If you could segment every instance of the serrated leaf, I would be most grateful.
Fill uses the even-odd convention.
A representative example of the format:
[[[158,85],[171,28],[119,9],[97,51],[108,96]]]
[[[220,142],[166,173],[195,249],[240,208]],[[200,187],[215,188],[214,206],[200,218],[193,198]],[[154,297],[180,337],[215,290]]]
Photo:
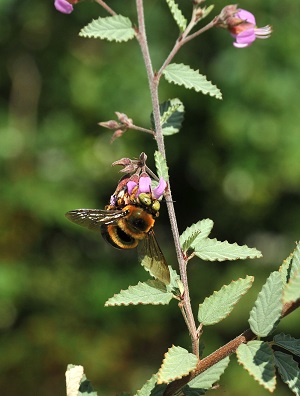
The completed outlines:
[[[174,19],[178,26],[181,32],[184,31],[187,25],[187,21],[183,15],[177,4],[176,4],[174,0],[166,0]]]
[[[280,266],[279,271],[282,274],[283,282],[286,283],[294,276],[296,272],[300,271],[300,245],[297,241],[295,250],[291,253],[287,259],[282,262],[284,263]]]
[[[155,151],[154,156],[156,169],[158,177],[161,178],[161,177],[166,181],[168,182],[169,178],[168,171],[168,167],[165,159],[159,151]]]
[[[279,322],[281,316],[282,306],[282,281],[280,273],[276,271],[271,273],[266,282],[259,293],[253,308],[250,313],[249,323],[251,329],[255,334],[259,336],[264,337],[271,333],[275,328]]]
[[[194,354],[190,353],[185,349],[181,347],[176,346],[172,346],[165,355],[163,362],[158,372],[158,377],[157,384],[168,383],[177,379],[179,379],[186,375],[193,370],[194,370],[197,364],[198,360]]]
[[[280,375],[283,381],[288,385],[290,389],[296,396],[300,396],[300,373],[299,368],[297,362],[293,359],[291,355],[286,354],[279,351],[274,351],[275,359],[275,363],[278,369]]]
[[[149,280],[145,282],[140,282],[134,286],[129,286],[129,288],[120,292],[121,293],[115,295],[106,301],[105,306],[112,306],[146,304],[158,305],[159,304],[165,305],[169,303],[173,296],[172,293],[167,291],[165,285],[161,282],[157,280]]]
[[[166,387],[166,384],[157,384],[157,374],[154,374],[143,386],[140,390],[138,390],[135,396],[162,396]]]
[[[197,243],[194,248],[195,250],[194,254],[203,260],[214,261],[234,260],[243,259],[248,259],[259,258],[263,255],[258,250],[254,248],[250,248],[245,245],[241,246],[236,243],[231,244],[227,241],[219,241],[215,239],[206,238]]]
[[[163,73],[165,77],[168,82],[173,83],[177,85],[182,85],[186,88],[193,89],[197,92],[202,92],[203,94],[207,94],[218,99],[222,99],[222,95],[219,89],[207,80],[205,76],[200,74],[198,70],[193,70],[188,66],[183,64],[179,64],[171,63],[164,69]]]
[[[300,356],[300,339],[297,339],[288,334],[281,333],[276,335],[275,335],[273,339],[276,345],[277,345],[285,349],[298,356]]]
[[[185,252],[191,247],[193,247],[202,240],[206,238],[210,233],[213,227],[214,222],[210,219],[204,219],[199,221],[191,226],[186,228],[186,230],[181,234],[180,239],[180,243],[183,251]]]
[[[229,357],[225,357],[225,358],[221,360],[217,363],[200,374],[188,383],[187,386],[191,388],[205,389],[209,389],[217,382],[218,382],[221,376],[224,372],[228,365],[230,360]],[[184,393],[186,393],[186,388],[184,388]]]
[[[97,392],[95,392],[92,386],[90,381],[85,376],[83,367],[79,365],[68,365],[67,370],[65,374],[66,378],[66,390],[67,396],[97,396]]]
[[[293,302],[299,299],[300,297],[300,270],[294,274],[292,278],[290,278],[288,283],[285,285],[283,295],[283,299],[284,303]]]
[[[109,41],[123,42],[127,41],[131,39],[135,36],[135,32],[132,26],[130,19],[121,15],[116,15],[103,18],[99,18],[93,21],[87,25],[80,31],[79,36],[87,38],[93,38],[106,39]]]
[[[172,135],[179,132],[182,126],[182,123],[184,119],[184,106],[182,102],[177,98],[167,100],[159,105],[160,113],[160,123],[162,130],[163,135],[167,136]],[[152,129],[155,130],[155,126],[153,114],[152,112],[150,118]]]
[[[249,373],[257,381],[268,390],[271,392],[273,392],[276,386],[275,366],[275,362],[273,353],[272,349],[268,343],[261,341],[256,340],[254,341],[250,341],[246,344],[241,344],[238,348],[236,353],[237,355],[238,361]]]
[[[239,300],[249,289],[251,287],[255,277],[248,276],[244,279],[239,278],[237,281],[233,281],[228,285],[224,285],[219,291],[215,291],[210,297],[205,298],[204,302],[199,305],[198,318],[199,322],[205,325],[211,325],[219,322],[229,315],[235,305]]]

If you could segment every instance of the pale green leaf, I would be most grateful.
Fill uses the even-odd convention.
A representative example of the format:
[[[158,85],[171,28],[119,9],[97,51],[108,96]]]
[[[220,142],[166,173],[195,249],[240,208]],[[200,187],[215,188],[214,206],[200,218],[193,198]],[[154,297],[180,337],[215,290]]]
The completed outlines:
[[[277,345],[285,349],[298,356],[300,356],[300,339],[297,339],[288,334],[281,333],[276,335],[275,335],[273,339],[276,344]]]
[[[145,282],[140,282],[134,286],[129,286],[129,288],[120,292],[121,293],[115,295],[106,301],[105,306],[112,306],[146,304],[158,305],[159,304],[165,305],[169,303],[173,296],[172,293],[167,291],[165,285],[161,282],[157,280],[149,280]]]
[[[180,30],[180,31],[184,31],[186,27],[187,23],[187,21],[183,15],[177,4],[176,4],[174,0],[166,0],[174,19],[178,26]]]
[[[80,31],[79,36],[87,38],[93,38],[106,39],[109,41],[123,42],[131,39],[135,36],[135,32],[132,26],[130,19],[121,15],[116,15],[103,18],[99,18],[93,21],[87,25]]]
[[[221,376],[224,372],[228,365],[230,360],[229,357],[225,357],[225,358],[221,360],[200,374],[188,383],[188,387],[192,388],[205,389],[209,389],[217,382],[218,382]],[[185,390],[184,388],[184,393],[186,393]]]
[[[300,245],[297,241],[295,250],[289,256],[283,263],[280,267],[279,270],[282,275],[283,281],[285,283],[286,283],[294,276],[296,272],[300,271]]]
[[[237,355],[238,361],[249,373],[257,381],[268,390],[271,392],[273,392],[276,386],[275,366],[275,362],[273,353],[272,349],[268,343],[262,341],[254,340],[255,341],[250,341],[246,344],[241,344],[238,348],[236,353]]]
[[[279,351],[274,351],[275,359],[275,363],[278,369],[280,375],[283,381],[288,385],[290,389],[296,396],[300,396],[300,374],[299,367],[297,363],[291,355],[286,354]]]
[[[178,64],[172,63],[165,68],[163,72],[167,81],[174,84],[178,85],[182,85],[186,88],[193,89],[197,92],[201,92],[217,98],[217,99],[221,99],[222,97],[220,90],[209,81],[207,80],[205,76],[200,74],[198,70],[192,70],[189,66],[182,64]]]
[[[244,279],[239,278],[237,281],[233,281],[228,285],[224,285],[219,291],[215,291],[210,297],[205,298],[204,302],[199,305],[198,318],[199,322],[205,325],[211,325],[219,322],[229,315],[235,305],[239,300],[249,289],[251,287],[255,277],[248,276]]]
[[[213,227],[214,222],[210,219],[204,219],[199,221],[191,226],[186,228],[186,230],[181,234],[180,239],[180,243],[183,251],[185,252],[191,247],[193,247],[202,240],[206,238],[210,233]]]
[[[157,384],[168,383],[181,378],[186,375],[190,372],[195,369],[198,361],[197,357],[193,354],[188,352],[186,349],[176,346],[172,346],[165,355],[163,362],[158,372],[158,377]]]
[[[279,322],[281,316],[282,308],[282,281],[280,273],[276,271],[271,273],[266,282],[259,293],[254,306],[251,311],[250,314],[249,322],[251,330],[258,336],[264,337],[271,333],[275,328]]]
[[[73,365],[69,364],[67,370],[65,374],[66,378],[66,390],[67,396],[97,396],[97,392],[93,388],[90,381],[86,377],[84,373],[83,367],[79,365]]]
[[[161,177],[166,181],[168,182],[169,178],[168,171],[168,167],[165,159],[159,151],[155,151],[154,156],[157,173],[158,177],[161,178]]]
[[[143,386],[140,390],[138,390],[135,396],[162,396],[166,387],[166,384],[157,384],[157,374],[154,374]]]
[[[219,241],[215,239],[206,238],[201,241],[195,245],[195,242],[193,243],[195,251],[195,255],[203,260],[214,261],[222,261],[229,260],[248,259],[259,258],[263,255],[258,250],[254,248],[250,248],[245,245],[241,246],[236,243],[231,244],[227,241]]]
[[[203,12],[201,16],[201,20],[208,16],[214,8],[215,6],[213,5],[209,5],[211,6],[205,7],[202,8],[202,12]]]
[[[167,136],[172,135],[179,132],[181,128],[184,117],[184,106],[182,102],[177,98],[167,100],[159,105],[160,111],[160,124],[162,128],[163,135]],[[152,129],[155,130],[155,126],[153,112],[150,117]]]
[[[300,299],[300,270],[294,274],[289,280],[289,282],[285,285],[283,295],[283,299],[284,303],[293,302],[299,299]]]

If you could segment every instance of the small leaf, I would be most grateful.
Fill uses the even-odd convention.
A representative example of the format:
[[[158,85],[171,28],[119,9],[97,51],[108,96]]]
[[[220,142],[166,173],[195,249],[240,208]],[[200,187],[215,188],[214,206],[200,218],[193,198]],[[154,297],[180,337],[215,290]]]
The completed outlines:
[[[297,241],[295,250],[289,256],[283,263],[280,267],[279,270],[282,275],[283,279],[283,282],[286,283],[290,280],[290,278],[294,276],[296,272],[300,271],[300,245]]]
[[[187,20],[184,17],[181,11],[178,7],[174,0],[166,0],[174,19],[178,26],[181,32],[185,30],[187,24]]]
[[[84,373],[83,367],[78,365],[69,365],[65,374],[66,378],[66,388],[67,396],[97,396],[97,392],[95,392],[90,381],[86,377]]]
[[[134,286],[129,286],[128,290],[123,290],[106,301],[105,306],[113,306],[128,305],[149,304],[156,305],[160,304],[165,305],[169,303],[173,296],[173,294],[167,291],[165,286],[162,282],[155,280],[149,280],[145,282],[140,282]]]
[[[188,352],[186,349],[176,346],[172,346],[165,355],[163,362],[158,372],[158,384],[164,383],[168,383],[177,379],[179,379],[186,375],[190,372],[195,369],[198,361],[197,357],[193,354]]]
[[[294,274],[289,280],[289,282],[285,285],[283,295],[283,301],[284,303],[293,302],[299,299],[300,297],[300,270]]]
[[[275,335],[273,339],[276,344],[277,345],[285,349],[298,356],[300,356],[300,339],[297,339],[293,337],[288,334],[281,333],[276,335]]]
[[[166,181],[170,180],[169,179],[168,171],[168,167],[165,159],[159,151],[155,151],[154,156],[157,173],[158,177],[161,178],[161,177]]]
[[[279,351],[274,351],[275,359],[275,363],[278,369],[280,375],[283,381],[288,385],[290,389],[295,395],[300,396],[300,373],[299,368],[297,362],[293,359],[291,355],[286,354]]]
[[[271,273],[266,282],[259,293],[254,306],[251,311],[250,314],[249,322],[251,330],[257,335],[261,337],[265,337],[273,331],[279,322],[281,316],[282,306],[282,281],[280,273],[276,271]]]
[[[205,219],[201,220],[189,227],[181,234],[180,239],[180,243],[183,251],[185,252],[191,247],[193,247],[202,240],[206,238],[210,233],[213,227],[214,222],[210,219]]]
[[[217,98],[217,99],[221,99],[222,97],[220,90],[209,81],[207,80],[205,76],[200,74],[198,70],[192,70],[189,66],[182,64],[177,64],[173,63],[168,65],[163,72],[167,81],[173,83],[177,85],[182,85],[186,88],[190,89],[193,88],[197,92],[201,92]]]
[[[177,98],[173,98],[166,101],[159,105],[160,111],[160,124],[162,128],[163,135],[167,136],[172,135],[179,132],[181,128],[184,117],[184,106],[182,102]],[[152,112],[150,117],[152,129],[155,130],[155,126],[153,114]]]
[[[239,278],[237,281],[233,281],[228,285],[224,285],[219,291],[215,291],[210,297],[205,298],[204,303],[199,305],[198,318],[199,322],[205,325],[211,325],[219,322],[229,315],[235,305],[239,300],[249,289],[251,287],[255,277],[248,276],[244,279]]]
[[[135,396],[162,396],[166,387],[166,384],[157,384],[157,374],[154,374],[143,386],[140,390],[138,390]]]
[[[261,341],[256,340],[254,341],[250,341],[246,344],[241,344],[238,348],[236,353],[237,353],[238,362],[248,371],[251,376],[269,391],[273,392],[276,386],[275,365],[274,366],[275,361],[272,349],[268,343]]]
[[[254,248],[250,248],[245,245],[241,246],[236,243],[231,244],[227,241],[219,241],[215,239],[206,238],[199,242],[195,247],[195,255],[203,260],[214,261],[222,261],[229,260],[248,259],[259,258],[263,255],[258,250]]]
[[[191,388],[205,389],[209,389],[217,382],[218,382],[221,376],[224,372],[228,365],[230,360],[229,357],[225,357],[224,359],[220,360],[220,361],[197,376],[186,385]],[[185,390],[184,388],[184,393],[186,393]]]
[[[135,32],[132,26],[130,19],[121,15],[114,15],[116,16],[111,16],[94,20],[86,26],[80,31],[79,36],[87,38],[93,38],[106,39],[109,41],[123,42],[131,39],[135,36]]]

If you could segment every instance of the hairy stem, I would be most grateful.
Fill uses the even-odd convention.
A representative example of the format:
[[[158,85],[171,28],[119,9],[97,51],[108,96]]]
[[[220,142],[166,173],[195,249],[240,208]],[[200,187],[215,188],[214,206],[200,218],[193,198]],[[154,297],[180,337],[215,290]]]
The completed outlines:
[[[146,35],[144,15],[143,4],[143,0],[136,0],[138,19],[138,31],[135,33],[140,46],[146,68],[150,90],[155,128],[155,136],[157,143],[158,149],[164,158],[166,158],[164,139],[162,131],[160,119],[159,100],[158,90],[159,76],[154,74],[151,61]],[[179,264],[181,279],[184,286],[184,291],[182,303],[182,308],[184,311],[184,317],[188,327],[192,342],[192,349],[194,354],[198,357],[199,355],[199,340],[190,301],[187,275],[186,268],[186,262],[182,254],[179,239],[179,234],[174,206],[171,192],[170,183],[169,183],[167,192],[165,194],[167,206],[177,257]]]

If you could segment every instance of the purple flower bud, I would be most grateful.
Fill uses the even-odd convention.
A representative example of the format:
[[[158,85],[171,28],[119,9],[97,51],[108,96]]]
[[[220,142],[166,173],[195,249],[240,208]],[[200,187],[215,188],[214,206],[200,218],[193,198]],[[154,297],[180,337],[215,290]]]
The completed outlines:
[[[161,177],[159,181],[159,183],[157,187],[155,188],[154,189],[152,193],[155,198],[158,199],[162,196],[167,186],[167,184],[165,180]]]
[[[69,14],[73,11],[73,6],[66,0],[55,0],[54,5],[57,10],[62,13]]]

